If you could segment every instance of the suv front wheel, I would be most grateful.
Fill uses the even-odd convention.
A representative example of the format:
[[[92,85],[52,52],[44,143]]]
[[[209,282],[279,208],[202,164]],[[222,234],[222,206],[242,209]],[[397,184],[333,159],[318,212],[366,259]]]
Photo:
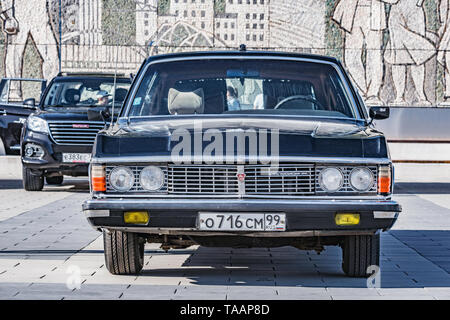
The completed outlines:
[[[342,247],[343,259],[342,268],[345,274],[352,277],[368,277],[372,274],[371,269],[374,268],[379,268],[380,252],[380,234],[374,235],[346,236]]]
[[[33,175],[30,169],[23,167],[23,185],[25,190],[28,191],[41,191],[43,188],[44,184],[44,180],[43,176],[37,175]]]
[[[138,236],[137,234],[128,232],[103,230],[105,264],[110,273],[117,275],[122,275],[137,274],[143,269],[144,252],[145,240]]]

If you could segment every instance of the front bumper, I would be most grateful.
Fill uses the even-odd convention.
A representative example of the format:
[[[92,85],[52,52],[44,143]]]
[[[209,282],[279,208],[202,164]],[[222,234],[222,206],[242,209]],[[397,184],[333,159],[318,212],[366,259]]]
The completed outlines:
[[[64,163],[62,160],[62,153],[92,153],[92,145],[62,145],[56,144],[48,134],[38,133],[27,130],[22,142],[21,145],[22,162],[25,167],[39,172],[59,172],[66,175],[81,176],[88,176],[88,171],[89,163]],[[35,158],[29,158],[25,156],[24,148],[29,143],[40,146],[44,151],[43,157],[39,159]]]
[[[168,230],[173,234],[186,234],[185,231],[203,233],[197,230],[197,218],[199,212],[282,212],[286,214],[286,232],[305,231],[318,231],[322,234],[331,234],[335,235],[357,233],[363,231],[370,233],[379,230],[388,230],[396,221],[398,214],[402,210],[400,205],[396,202],[391,200],[293,200],[271,199],[93,199],[83,202],[83,210],[90,224],[97,229],[106,228],[146,233],[163,233]],[[148,211],[150,219],[147,225],[135,225],[125,224],[123,217],[124,211],[143,210]],[[338,226],[335,222],[335,213],[359,213],[361,217],[359,225],[350,226]]]

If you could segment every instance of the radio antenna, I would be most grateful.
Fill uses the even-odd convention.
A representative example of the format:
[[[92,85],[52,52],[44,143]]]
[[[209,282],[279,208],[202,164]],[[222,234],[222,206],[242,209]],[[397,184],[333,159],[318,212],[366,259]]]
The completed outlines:
[[[117,45],[116,48],[116,53],[115,66],[114,77],[113,92],[112,109],[111,122],[111,126],[112,128],[114,122],[115,100],[116,92],[117,74],[118,56],[118,51],[119,49]]]

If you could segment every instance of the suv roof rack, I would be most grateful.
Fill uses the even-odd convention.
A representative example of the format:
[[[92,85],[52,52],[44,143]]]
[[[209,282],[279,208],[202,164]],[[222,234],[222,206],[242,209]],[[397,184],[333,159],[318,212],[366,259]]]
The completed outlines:
[[[127,76],[123,73],[118,73],[116,74],[112,72],[61,72],[56,76],[109,76],[114,77],[115,75],[118,77],[125,77]]]

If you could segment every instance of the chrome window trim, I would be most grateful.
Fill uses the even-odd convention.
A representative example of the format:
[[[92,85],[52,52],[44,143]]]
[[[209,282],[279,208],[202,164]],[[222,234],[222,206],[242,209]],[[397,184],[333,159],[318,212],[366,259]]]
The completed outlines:
[[[387,158],[376,158],[342,157],[318,157],[296,156],[281,156],[277,158],[267,157],[246,157],[246,161],[251,165],[259,164],[263,162],[274,163],[275,167],[276,163],[295,162],[299,162],[316,164],[316,163],[333,165],[334,164],[345,164],[352,165],[357,164],[388,165],[392,165],[391,159]],[[158,163],[173,163],[172,156],[128,156],[106,157],[94,157],[91,159],[91,163],[100,164],[133,163],[141,163],[145,164]],[[185,160],[184,165],[194,164],[198,161],[202,162],[211,161],[215,161],[214,157],[208,158],[200,156],[198,157],[192,157],[177,157],[177,164]],[[224,164],[236,164],[237,160],[237,156],[232,156],[232,158],[222,157],[222,163],[218,163],[217,165]],[[226,163],[228,159],[230,162]],[[277,160],[274,162],[271,160]]]
[[[357,106],[358,106],[349,84],[341,69],[339,68],[337,64],[329,61],[307,58],[278,56],[275,54],[272,56],[256,55],[252,56],[242,55],[212,55],[184,57],[170,58],[166,58],[150,61],[141,72],[137,81],[128,97],[125,111],[123,113],[124,117],[128,119],[145,117],[149,116],[137,116],[129,117],[128,115],[138,89],[141,85],[145,74],[150,66],[154,64],[171,62],[199,60],[211,59],[220,60],[220,59],[227,60],[243,59],[262,60],[274,60],[293,61],[297,61],[330,65],[335,69],[344,85],[347,98],[352,104],[353,109],[352,111],[357,113],[357,117],[351,118],[344,118],[347,119],[363,120],[365,119]]]

